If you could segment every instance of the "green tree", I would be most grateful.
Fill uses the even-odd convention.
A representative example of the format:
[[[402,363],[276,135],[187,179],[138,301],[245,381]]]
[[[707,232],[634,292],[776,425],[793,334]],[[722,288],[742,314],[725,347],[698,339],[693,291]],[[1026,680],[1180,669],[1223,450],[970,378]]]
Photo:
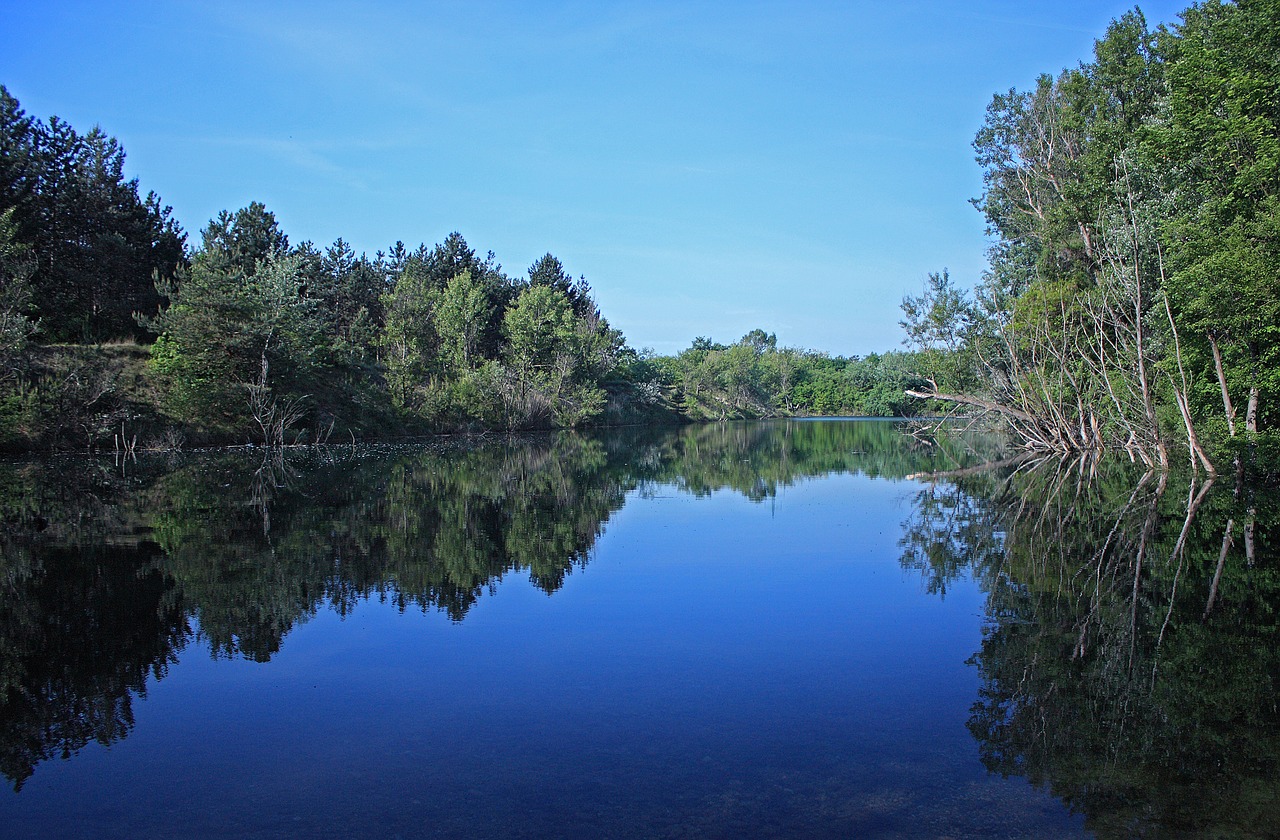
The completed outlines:
[[[412,253],[405,253],[399,242],[393,250],[392,271],[392,286],[404,272],[413,272],[433,293],[441,293],[453,278],[468,271],[473,279],[481,284],[490,300],[491,319],[485,326],[479,341],[480,352],[485,358],[496,359],[501,354],[502,340],[502,313],[513,299],[517,291],[514,284],[506,277],[491,251],[481,259],[458,232],[453,232],[431,249],[421,246]]]
[[[301,256],[285,253],[284,237],[276,229],[272,215],[256,204],[233,216],[223,213],[204,231],[206,247],[193,258],[191,268],[174,284],[163,287],[171,305],[147,323],[160,334],[152,354],[154,364],[167,383],[169,408],[181,419],[228,432],[256,426],[268,442],[279,442],[283,429],[269,430],[263,421],[270,415],[272,425],[283,416],[296,417],[297,402],[303,398],[321,360],[323,327],[315,300],[306,296]]]
[[[272,258],[281,258],[290,252],[288,237],[280,228],[274,214],[260,202],[255,201],[233,213],[225,210],[220,212],[202,232],[202,247],[197,257],[206,271],[223,275],[230,279],[242,279],[254,273],[260,263]]]
[[[784,370],[777,361],[776,336],[756,328],[745,335],[735,344],[727,346],[713,342],[705,337],[696,338],[690,348],[680,353],[674,364],[676,384],[682,412],[695,419],[719,420],[771,416],[775,413],[780,397],[784,375],[789,381],[796,373],[789,366]]]
[[[154,193],[140,197],[137,179],[124,178],[125,153],[117,140],[95,127],[84,135],[54,116],[47,123],[27,118],[9,92],[0,87],[0,145],[4,162],[0,167],[0,212],[13,209],[16,240],[30,247],[34,268],[31,280],[44,338],[59,341],[88,341],[138,333],[133,312],[154,310],[157,301],[153,275],[170,276],[184,260],[185,235]]]
[[[29,247],[17,239],[13,207],[0,212],[0,361],[7,370],[12,370],[12,355],[24,348],[29,337],[35,332],[37,325],[32,318],[34,307],[31,279],[34,268]],[[8,377],[4,374],[0,374],[0,381]]]
[[[1164,307],[1164,274],[1159,232],[1169,199],[1161,193],[1144,137],[1159,117],[1170,70],[1142,15],[1135,10],[1114,21],[1095,46],[1093,60],[1055,76],[1041,75],[1033,90],[996,95],[973,145],[984,171],[984,193],[976,202],[997,240],[989,252],[990,266],[971,303],[958,297],[945,274],[933,277],[925,296],[903,300],[908,342],[919,348],[932,387],[915,393],[1001,414],[1030,448],[1064,451],[1120,446],[1153,465],[1165,465],[1176,433],[1200,465],[1214,469],[1199,441],[1190,404],[1192,384],[1171,315]]]
[[[568,295],[556,288],[540,284],[527,286],[503,316],[503,334],[506,339],[505,364],[513,375],[514,416],[534,424],[550,419],[558,426],[575,426],[596,416],[604,409],[606,394],[600,382],[618,366],[623,343],[622,335],[600,317],[593,304],[585,317],[577,316]]]
[[[573,314],[571,304],[564,292],[549,286],[535,285],[525,289],[503,316],[503,331],[506,342],[505,360],[523,384],[549,384],[553,376],[557,353],[567,341],[573,330]]]
[[[19,207],[26,209],[36,188],[38,170],[34,159],[36,142],[34,121],[24,113],[19,103],[4,86],[0,84],[0,210],[13,210]]]
[[[436,316],[441,355],[450,369],[454,371],[464,371],[473,367],[480,358],[481,344],[485,330],[492,317],[493,304],[482,282],[473,277],[470,271],[466,270],[452,279],[440,295]]]
[[[903,343],[918,350],[919,373],[933,383],[935,388],[948,389],[958,393],[969,391],[975,386],[975,363],[972,357],[972,346],[969,341],[971,326],[978,318],[968,294],[955,286],[945,268],[941,273],[929,273],[925,291],[919,297],[905,296],[901,305],[904,317],[900,324],[906,334]]]
[[[1280,4],[1272,0],[1242,0],[1233,4],[1212,0],[1185,10],[1182,24],[1165,34],[1162,43],[1168,62],[1167,105],[1153,131],[1153,151],[1166,175],[1165,190],[1176,199],[1164,240],[1170,263],[1169,293],[1192,339],[1210,344],[1202,358],[1214,360],[1228,424],[1234,425],[1237,401],[1245,399],[1245,427],[1251,432],[1280,420],[1280,249],[1280,73],[1275,65],[1280,49]]]
[[[438,379],[440,372],[437,331],[435,321],[439,292],[434,286],[430,275],[418,266],[410,264],[399,276],[392,290],[383,296],[384,324],[377,341],[392,401],[397,409],[412,414],[433,411],[427,404],[427,386],[432,379]]]
[[[559,259],[548,252],[529,267],[527,275],[529,286],[546,286],[561,292],[568,298],[576,315],[584,318],[596,307],[589,291],[590,287],[583,276],[575,281],[568,273]]]

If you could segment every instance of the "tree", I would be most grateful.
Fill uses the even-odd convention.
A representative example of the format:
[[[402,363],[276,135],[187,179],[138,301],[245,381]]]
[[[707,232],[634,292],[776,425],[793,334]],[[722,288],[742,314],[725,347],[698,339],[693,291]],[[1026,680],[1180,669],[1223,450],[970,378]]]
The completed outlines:
[[[795,389],[805,374],[806,360],[802,352],[793,348],[784,348],[768,355],[768,359],[772,366],[770,379],[777,384],[771,400],[772,406],[787,415],[796,414],[801,408]]]
[[[776,336],[761,329],[753,329],[732,345],[719,344],[705,337],[697,337],[690,347],[678,355],[672,366],[682,412],[695,419],[721,420],[772,416],[780,410],[790,412],[797,406],[792,393],[793,386],[804,377],[800,367],[803,356],[794,350],[778,350]]]
[[[590,287],[584,277],[574,280],[565,270],[561,261],[548,252],[528,268],[528,285],[533,286],[546,286],[561,292],[568,298],[577,317],[585,317],[596,307],[590,293]]]
[[[900,323],[906,334],[903,343],[920,351],[920,373],[933,382],[935,389],[940,387],[962,392],[974,387],[971,353],[967,352],[971,326],[978,318],[968,294],[954,285],[946,268],[941,273],[929,273],[925,291],[919,297],[905,296],[901,305],[904,316]]]
[[[556,353],[566,342],[573,329],[573,316],[571,304],[564,292],[549,286],[533,285],[524,290],[503,316],[503,331],[506,342],[505,360],[523,383],[550,383]]]
[[[152,354],[153,364],[167,381],[169,410],[185,421],[233,432],[255,424],[267,443],[281,443],[284,429],[274,425],[283,417],[301,418],[297,408],[322,361],[323,327],[316,300],[307,296],[302,256],[286,253],[287,241],[275,225],[274,216],[256,202],[233,216],[223,211],[204,231],[205,248],[194,256],[191,266],[174,284],[161,285],[170,305],[147,324],[160,334]]]
[[[481,341],[485,329],[492,317],[492,303],[482,283],[474,278],[468,270],[453,278],[445,288],[439,299],[436,315],[441,357],[452,371],[464,371],[473,367],[480,358]]]
[[[920,348],[931,388],[907,392],[1002,414],[1030,448],[1064,451],[1120,446],[1152,465],[1167,465],[1174,426],[1163,418],[1176,415],[1195,463],[1214,469],[1200,444],[1190,403],[1192,387],[1174,314],[1165,306],[1165,281],[1159,231],[1167,209],[1144,138],[1158,118],[1169,71],[1156,37],[1136,10],[1113,22],[1094,50],[1094,60],[1056,76],[1041,75],[1032,91],[996,95],[973,145],[984,171],[984,194],[976,201],[997,240],[989,252],[990,266],[971,303],[953,290],[945,273],[933,276],[924,296],[903,300],[907,341]]]
[[[17,100],[0,84],[0,210],[14,210],[19,207],[26,209],[36,186],[38,171],[32,158],[35,151],[35,128],[33,120],[24,113]],[[29,231],[15,230],[14,235],[29,235]]]
[[[202,232],[202,248],[198,256],[205,270],[225,276],[230,279],[245,278],[253,274],[261,263],[269,259],[284,257],[290,250],[288,238],[280,228],[274,214],[260,202],[255,201],[233,213],[222,210]]]
[[[763,354],[777,350],[777,341],[776,336],[772,333],[768,333],[761,329],[757,328],[752,330],[740,339],[740,344],[750,347],[758,354]]]
[[[13,207],[0,212],[0,360],[6,368],[12,368],[8,363],[11,355],[23,349],[29,337],[35,332],[37,325],[31,316],[34,310],[32,285],[30,279],[34,269],[29,253],[29,248],[17,240]],[[6,378],[4,374],[0,374],[0,379]]]
[[[54,341],[86,341],[138,333],[132,313],[153,310],[157,302],[153,276],[171,276],[184,259],[185,235],[154,193],[140,198],[137,179],[126,179],[123,173],[125,154],[117,140],[96,127],[83,135],[55,116],[46,123],[27,118],[11,95],[0,87],[0,147],[4,148],[0,168],[0,211],[12,209],[16,240],[29,247],[34,268],[31,280],[43,336]]]
[[[435,312],[439,296],[429,274],[419,264],[409,263],[399,276],[392,290],[383,296],[384,324],[377,341],[392,401],[396,408],[409,413],[417,413],[423,406],[423,389],[430,379],[439,375],[438,338],[435,321]]]
[[[385,291],[385,281],[374,264],[363,255],[357,257],[349,244],[339,237],[322,255],[316,254],[307,270],[307,294],[318,301],[329,339],[331,352],[337,362],[356,363],[363,360],[373,342],[383,318],[382,295]]]
[[[479,282],[489,299],[492,316],[479,337],[480,352],[487,358],[497,358],[501,352],[502,338],[501,314],[514,298],[517,290],[510,280],[506,277],[492,252],[488,252],[482,260],[459,233],[453,232],[429,251],[424,245],[404,259],[401,272],[414,271],[431,291],[441,293],[452,279],[464,272],[470,272],[473,280]]]
[[[1153,151],[1167,175],[1163,188],[1178,200],[1164,237],[1170,270],[1169,294],[1191,337],[1207,342],[1221,392],[1226,420],[1234,433],[1235,399],[1246,397],[1245,424],[1247,431],[1258,431],[1260,413],[1274,422],[1280,418],[1280,222],[1280,79],[1274,60],[1280,52],[1280,4],[1272,0],[1243,0],[1230,4],[1212,0],[1187,9],[1181,25],[1165,35],[1161,44],[1169,57],[1167,105],[1153,131]]]
[[[592,305],[587,317],[577,317],[568,296],[561,290],[544,285],[529,285],[503,315],[503,332],[506,342],[504,361],[515,378],[513,393],[514,417],[523,417],[523,422],[539,423],[546,414],[559,426],[573,426],[595,417],[603,410],[606,396],[600,383],[618,364],[623,342],[621,334],[611,328]]]

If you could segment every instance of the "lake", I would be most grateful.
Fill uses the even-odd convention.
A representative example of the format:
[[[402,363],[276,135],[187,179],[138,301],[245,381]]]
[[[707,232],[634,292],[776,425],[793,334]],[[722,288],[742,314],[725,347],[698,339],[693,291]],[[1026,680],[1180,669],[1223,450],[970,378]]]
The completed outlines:
[[[1279,565],[1274,548],[1275,492],[1222,478],[1150,474],[1124,461],[1011,459],[991,437],[933,434],[901,422],[817,419],[265,453],[253,450],[139,456],[135,462],[77,457],[0,462],[0,729],[0,837],[665,837],[1273,837],[1280,822]]]

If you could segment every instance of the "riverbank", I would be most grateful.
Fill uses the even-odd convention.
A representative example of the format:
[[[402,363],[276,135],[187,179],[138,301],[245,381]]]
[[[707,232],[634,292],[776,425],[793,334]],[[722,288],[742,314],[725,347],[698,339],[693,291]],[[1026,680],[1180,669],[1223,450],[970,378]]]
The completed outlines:
[[[185,448],[265,444],[262,428],[255,428],[247,386],[243,416],[211,418],[209,423],[192,422],[176,416],[167,403],[169,383],[152,362],[152,347],[129,340],[93,345],[31,344],[13,358],[8,375],[0,379],[0,453],[173,451]],[[472,421],[450,422],[446,416],[436,423],[398,413],[388,399],[376,399],[386,388],[374,370],[361,396],[320,388],[302,400],[297,417],[282,430],[284,445],[394,440],[452,434],[556,429],[551,417],[504,426],[485,426]],[[670,425],[688,422],[662,393],[645,402],[632,399],[622,383],[606,389],[607,401],[589,426]]]
[[[261,385],[183,377],[165,368],[162,345],[125,340],[98,344],[31,344],[9,357],[8,374],[0,377],[0,453],[169,451],[197,447],[257,445],[303,445],[417,439],[441,435],[645,425],[660,426],[717,421],[789,417],[922,416],[934,413],[927,402],[901,397],[888,374],[873,376],[892,356],[847,360],[768,347],[755,357],[763,361],[744,372],[721,364],[736,348],[717,345],[671,357],[635,356],[599,384],[598,406],[591,415],[575,419],[549,407],[565,396],[530,391],[524,400],[499,371],[487,378],[479,371],[472,382],[421,386],[433,394],[433,403],[410,410],[396,402],[385,364],[371,361],[312,375],[304,392],[263,399]],[[235,397],[197,411],[200,394],[216,389]],[[770,362],[785,355],[790,359],[790,375],[785,381],[772,376]],[[507,406],[507,410],[475,410],[480,403]]]

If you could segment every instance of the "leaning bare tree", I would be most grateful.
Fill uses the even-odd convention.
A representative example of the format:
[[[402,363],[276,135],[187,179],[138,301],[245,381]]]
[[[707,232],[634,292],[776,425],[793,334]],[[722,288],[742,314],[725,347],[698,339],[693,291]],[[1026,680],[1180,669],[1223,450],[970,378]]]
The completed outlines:
[[[1193,466],[1214,472],[1194,426],[1189,400],[1193,382],[1183,356],[1177,322],[1166,298],[1159,229],[1166,212],[1152,163],[1144,161],[1137,138],[1157,107],[1163,71],[1144,21],[1136,11],[1116,22],[1097,46],[1096,61],[1054,77],[1042,76],[1032,90],[995,96],[975,142],[986,188],[978,202],[994,238],[989,268],[972,298],[953,289],[945,275],[933,277],[923,296],[903,300],[907,343],[920,352],[926,366],[945,375],[928,377],[929,387],[907,393],[1000,415],[1027,449],[1062,453],[1117,448],[1153,467],[1168,467],[1171,445],[1184,443]]]

